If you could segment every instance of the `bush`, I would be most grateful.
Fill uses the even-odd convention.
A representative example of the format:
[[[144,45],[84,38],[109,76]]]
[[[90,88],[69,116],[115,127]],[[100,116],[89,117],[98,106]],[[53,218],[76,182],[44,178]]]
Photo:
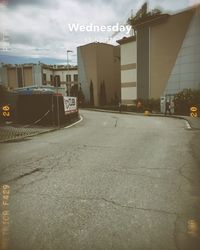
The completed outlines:
[[[147,111],[152,112],[156,112],[156,113],[160,112],[160,99],[155,99],[151,98],[153,99],[145,99],[147,100],[141,99],[137,99],[135,102],[136,107],[136,111],[141,112],[143,112],[147,110]],[[137,105],[139,101],[141,104],[141,108],[137,108]]]
[[[190,113],[190,109],[192,106],[196,106],[198,109],[199,112],[200,110],[200,90],[196,90],[186,89],[176,94],[174,99],[175,107],[175,113],[181,115],[189,115]]]

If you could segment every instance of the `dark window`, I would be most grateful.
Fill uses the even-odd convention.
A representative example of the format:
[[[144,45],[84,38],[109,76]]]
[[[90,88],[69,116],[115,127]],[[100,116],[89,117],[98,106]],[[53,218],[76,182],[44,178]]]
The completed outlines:
[[[74,74],[74,82],[78,82],[78,74]]]
[[[60,87],[60,76],[58,75],[57,74],[54,78],[54,86],[56,87]]]
[[[71,82],[71,75],[66,75],[66,82]]]
[[[52,85],[53,82],[53,75],[50,75],[50,81]]]
[[[46,82],[46,74],[43,73],[43,85],[44,85],[48,84]]]
[[[18,83],[18,87],[23,87],[22,78],[22,68],[17,68],[17,77]]]

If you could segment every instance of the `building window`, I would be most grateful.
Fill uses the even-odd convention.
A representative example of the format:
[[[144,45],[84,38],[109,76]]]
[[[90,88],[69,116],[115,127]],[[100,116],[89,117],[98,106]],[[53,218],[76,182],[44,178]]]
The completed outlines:
[[[53,75],[50,75],[50,82],[52,86],[53,83]]]
[[[22,68],[17,68],[17,75],[18,87],[23,87],[22,76]]]
[[[60,76],[58,75],[57,74],[54,78],[54,86],[56,87],[60,87]]]
[[[78,74],[74,74],[74,82],[78,82]]]
[[[46,75],[47,74],[43,73],[43,85],[46,85],[47,84],[46,79]]]
[[[67,83],[71,82],[71,75],[66,75],[66,82],[69,82]]]

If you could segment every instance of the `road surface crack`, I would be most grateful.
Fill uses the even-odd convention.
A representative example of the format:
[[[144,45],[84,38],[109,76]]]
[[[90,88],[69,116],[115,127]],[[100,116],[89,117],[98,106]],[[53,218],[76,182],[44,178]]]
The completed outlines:
[[[5,164],[5,167],[1,168],[2,173],[6,173],[6,171],[11,170],[11,167],[13,167],[13,164],[16,170],[17,167],[17,169],[19,168],[31,166],[38,164],[36,163],[40,164],[40,162],[42,162],[44,160],[48,159],[49,157],[50,156],[47,155],[43,156],[37,159],[34,158],[36,157],[31,157],[35,159],[33,160],[29,160],[28,158],[27,162],[20,163],[22,162],[19,161],[18,163],[16,160],[14,164],[13,163],[8,165]]]
[[[132,172],[135,171],[135,169],[134,169],[131,171],[126,169],[122,170],[113,169],[105,170],[99,169],[97,170],[92,170],[95,171],[102,172],[109,173],[107,172],[116,173],[130,175],[135,176],[139,176],[152,179],[162,180],[168,182],[169,182],[169,179],[157,176],[147,175],[139,173]],[[176,183],[175,182],[171,182],[172,185],[176,185]],[[137,170],[138,170],[137,168],[136,171]]]
[[[184,163],[184,165],[180,167],[178,171],[179,171],[179,174],[191,184],[192,182],[192,180],[183,173],[183,169],[186,165]]]
[[[27,173],[25,173],[21,175],[7,181],[6,182],[6,183],[10,183],[11,182],[16,181],[22,178],[30,175],[34,173],[42,171],[42,168],[37,168]]]
[[[102,197],[91,197],[73,196],[65,196],[55,195],[57,198],[58,196],[62,199],[80,200],[81,201],[103,201],[107,203],[111,204],[115,206],[128,209],[139,210],[150,212],[159,213],[170,215],[173,215],[178,216],[177,213],[164,210],[148,208],[144,208],[135,206],[125,205],[109,199]],[[35,193],[30,195],[35,195],[39,196],[39,195],[44,197],[48,197],[52,198],[53,195],[41,193]],[[28,192],[21,192],[21,194],[28,194]]]
[[[176,215],[176,213],[163,210],[156,209],[146,208],[139,207],[135,206],[124,205],[120,203],[118,203],[112,200],[109,200],[105,198],[101,198],[101,200],[105,200],[104,201],[112,204],[116,206],[118,206],[124,208],[139,210],[141,210],[151,212],[161,213],[171,215]]]
[[[174,233],[173,231],[174,239],[174,244],[177,250],[180,250],[178,243],[177,234],[178,233],[177,230],[177,225],[179,217],[177,214],[176,217],[174,224]]]

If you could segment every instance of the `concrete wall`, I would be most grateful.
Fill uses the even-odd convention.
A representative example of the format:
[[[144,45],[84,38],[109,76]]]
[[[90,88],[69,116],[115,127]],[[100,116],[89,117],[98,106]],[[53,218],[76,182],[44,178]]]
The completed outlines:
[[[2,78],[4,82],[4,84],[10,88],[16,88],[20,87],[29,86],[33,85],[33,77],[32,66],[28,67],[24,67],[23,65],[13,66],[9,66],[5,65],[1,68],[3,69],[2,76]],[[20,77],[19,75],[20,72]]]
[[[152,98],[159,98],[165,94],[173,94],[185,88],[200,88],[200,15],[200,4],[194,8],[172,15],[164,14],[147,20],[143,20],[135,26],[137,41],[137,54],[133,49],[130,38],[124,38],[118,41],[117,41],[121,46],[121,74],[122,96],[122,103],[130,103],[129,98],[141,98],[145,99]],[[131,79],[136,82],[135,86],[137,89],[136,94],[131,88],[130,81]],[[135,75],[131,69],[131,65],[136,62],[136,73]]]
[[[7,68],[8,84],[9,87],[14,88],[18,88],[18,86],[17,73],[16,68]]]
[[[23,70],[23,77],[24,77],[23,81],[23,85],[25,86],[29,86],[33,85],[33,80],[32,71],[32,67],[24,67]]]
[[[79,82],[81,85],[83,92],[84,93],[86,102],[90,102],[90,82],[92,81],[94,89],[94,99],[95,105],[98,105],[98,85],[97,78],[98,80],[97,69],[97,56],[96,43],[91,43],[93,44],[88,44],[80,47],[79,46],[77,50],[78,54],[78,70]]]
[[[121,60],[121,103],[125,105],[134,104],[134,100],[138,99],[137,98],[137,51],[136,38],[134,37],[130,37],[128,38],[124,38],[118,41],[116,41],[120,44],[120,48],[121,54],[120,53]]]
[[[85,96],[87,102],[90,102],[90,84],[92,80],[94,93],[94,105],[97,106],[100,104],[100,87],[103,82],[105,83],[107,102],[110,103],[115,97],[115,95],[120,96],[120,64],[119,60],[120,54],[119,48],[113,46],[108,44],[98,43],[93,43],[78,47],[77,51],[78,55],[78,67],[79,83],[80,83]]]
[[[8,86],[8,80],[7,69],[8,68],[4,67],[4,65],[0,65],[0,84],[7,86]]]
[[[137,96],[138,98],[147,99],[149,98],[149,27],[147,26],[146,26],[139,28],[137,31]]]
[[[180,50],[185,36],[191,20],[194,11],[189,10],[184,12],[174,15],[168,17],[165,21],[155,25],[151,26],[150,31],[150,63],[149,68],[150,66],[150,79],[149,86],[150,84],[149,95],[150,98],[159,98],[164,92],[169,78],[177,58],[178,54]]]
[[[113,85],[115,88],[113,92],[112,91],[112,95],[116,93],[116,96],[117,100],[115,101],[119,102],[121,99],[121,78],[120,61],[120,46],[115,46],[113,51],[114,53],[114,75],[113,73],[114,77],[113,80],[114,84]]]
[[[129,41],[131,42],[123,43],[122,43],[120,48],[121,50],[121,65],[129,65],[137,62],[137,53],[136,48],[137,50],[136,43],[135,41]]]
[[[195,12],[189,26],[181,47],[177,56],[176,61],[172,70],[165,90],[164,89],[164,94],[174,94],[183,90],[187,88],[196,89],[200,89],[200,7],[198,7]]]
[[[107,102],[110,103],[114,100],[115,96],[115,95],[120,96],[120,63],[119,59],[120,55],[120,48],[109,45],[102,44],[97,44],[97,62],[98,90],[98,94],[100,97],[100,87],[101,83],[105,82],[106,94]]]
[[[33,78],[34,80],[33,85],[40,86],[41,86],[43,81],[42,70],[42,65],[40,64],[35,64],[37,65],[33,65]]]

